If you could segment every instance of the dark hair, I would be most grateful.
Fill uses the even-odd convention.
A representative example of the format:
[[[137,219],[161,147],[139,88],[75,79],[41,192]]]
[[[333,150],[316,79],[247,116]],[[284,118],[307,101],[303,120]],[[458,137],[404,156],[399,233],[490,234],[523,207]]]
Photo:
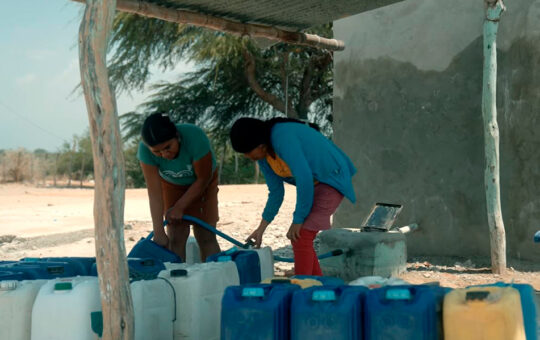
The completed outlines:
[[[169,140],[177,136],[177,130],[175,124],[172,122],[167,114],[160,112],[152,114],[146,118],[143,124],[141,131],[141,135],[144,142],[146,144],[149,146],[154,146]]]
[[[265,144],[271,148],[271,131],[274,126],[279,123],[294,123],[307,124],[304,122],[296,119],[280,117],[270,119],[266,121],[254,118],[244,117],[235,121],[230,131],[230,138],[233,149],[237,152],[243,153],[247,153],[255,149],[258,145]],[[319,131],[319,127],[315,124],[311,123],[306,123],[311,127],[318,131]]]

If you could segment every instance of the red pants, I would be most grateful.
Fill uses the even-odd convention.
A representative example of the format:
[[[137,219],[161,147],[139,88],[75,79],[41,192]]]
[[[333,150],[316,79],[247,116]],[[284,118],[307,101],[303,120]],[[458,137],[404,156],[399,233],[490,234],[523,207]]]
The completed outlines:
[[[313,241],[319,231],[315,231],[302,228],[300,231],[300,237],[294,242],[292,244],[294,255],[294,263],[295,275],[305,275],[322,276],[322,272],[320,268],[319,262],[313,246]]]

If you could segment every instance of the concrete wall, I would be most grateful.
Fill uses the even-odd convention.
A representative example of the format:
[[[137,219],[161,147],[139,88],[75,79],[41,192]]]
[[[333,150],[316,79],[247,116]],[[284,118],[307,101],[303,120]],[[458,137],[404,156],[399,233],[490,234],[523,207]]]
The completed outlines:
[[[405,206],[397,224],[417,222],[421,229],[408,237],[408,251],[410,255],[430,254],[474,256],[478,255],[489,256],[489,233],[486,214],[484,183],[484,140],[481,108],[483,56],[482,45],[482,30],[484,11],[483,0],[407,0],[401,3],[334,22],[335,37],[345,41],[346,51],[335,53],[334,118],[334,139],[350,156],[359,170],[354,180],[358,201],[354,206],[348,202],[341,206],[333,221],[337,227],[359,226],[375,202],[401,203]],[[540,0],[506,1],[507,11],[500,22],[498,44],[498,116],[501,138],[501,180],[503,214],[506,230],[508,256],[525,259],[539,259],[540,246],[535,246],[532,240],[534,233],[540,226]]]

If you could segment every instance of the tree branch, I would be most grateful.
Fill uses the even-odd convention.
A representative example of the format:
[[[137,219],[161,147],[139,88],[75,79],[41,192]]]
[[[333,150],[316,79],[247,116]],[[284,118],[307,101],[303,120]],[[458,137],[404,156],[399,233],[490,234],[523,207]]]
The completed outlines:
[[[255,59],[248,50],[244,48],[242,51],[245,61],[245,72],[248,83],[250,87],[261,99],[269,104],[277,110],[284,113],[285,111],[285,106],[284,102],[274,95],[270,93],[265,91],[256,80],[256,72],[255,74],[256,66]],[[297,114],[295,110],[291,108],[288,112],[290,117],[297,117]]]
[[[317,78],[320,78],[324,72],[331,63],[332,59],[332,55],[330,53],[326,53],[322,56],[317,56],[313,55],[310,60],[304,71],[300,89],[300,93],[298,107],[299,116],[304,119],[307,118],[307,114],[309,107],[312,103],[324,94],[316,88],[313,88],[312,84],[314,80],[314,75],[316,72]]]

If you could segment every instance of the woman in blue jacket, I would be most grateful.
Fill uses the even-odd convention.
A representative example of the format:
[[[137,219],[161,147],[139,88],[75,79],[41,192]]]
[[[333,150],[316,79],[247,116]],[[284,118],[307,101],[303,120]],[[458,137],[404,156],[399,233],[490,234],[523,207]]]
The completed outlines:
[[[294,254],[296,275],[322,275],[318,260],[313,247],[313,240],[319,231],[329,229],[331,225],[330,218],[345,196],[354,204],[355,196],[351,178],[357,172],[347,155],[315,128],[298,120],[286,118],[276,118],[265,121],[253,118],[240,118],[233,125],[230,132],[231,143],[235,151],[242,153],[253,161],[257,161],[265,177],[269,192],[268,199],[258,228],[253,231],[247,239],[254,241],[256,246],[260,247],[263,234],[276,215],[282,203],[284,195],[284,181],[296,186],[296,204],[292,222],[286,236],[291,240]]]

